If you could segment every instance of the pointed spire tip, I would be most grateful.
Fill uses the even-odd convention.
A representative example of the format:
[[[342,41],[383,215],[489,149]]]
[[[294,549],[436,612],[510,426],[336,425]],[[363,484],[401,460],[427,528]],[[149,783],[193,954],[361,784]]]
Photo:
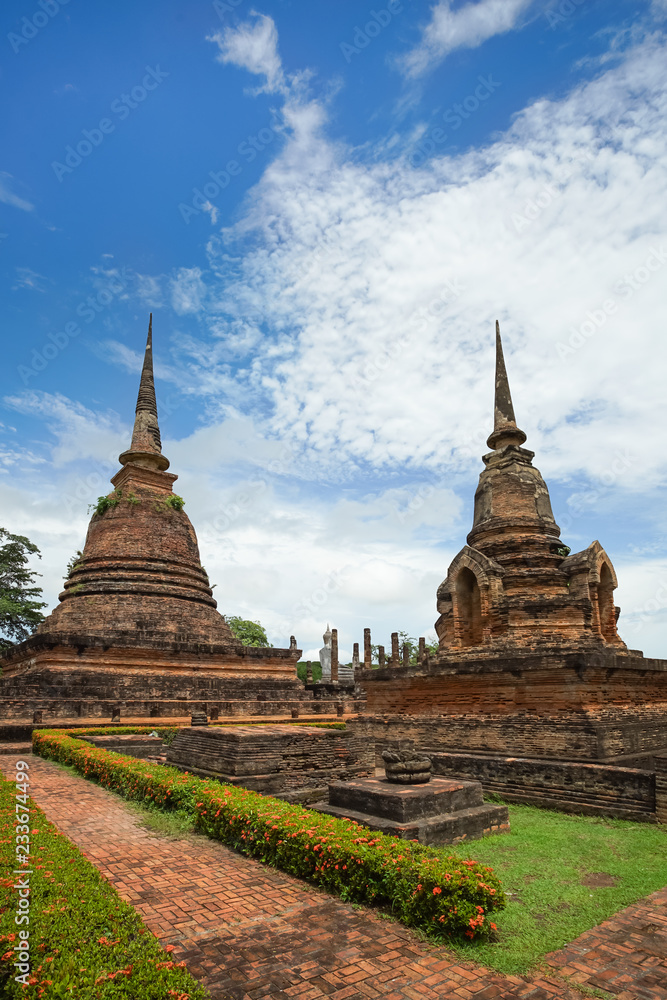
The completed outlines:
[[[499,321],[496,319],[496,359],[495,382],[494,417],[494,429],[487,442],[490,447],[495,448],[498,441],[508,435],[514,436],[519,444],[523,443],[526,439],[525,433],[517,427],[503,352]]]

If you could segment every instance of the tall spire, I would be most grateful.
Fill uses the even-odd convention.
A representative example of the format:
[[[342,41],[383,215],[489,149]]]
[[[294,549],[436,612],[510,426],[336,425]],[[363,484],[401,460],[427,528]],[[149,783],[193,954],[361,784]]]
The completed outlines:
[[[501,446],[507,444],[521,445],[526,439],[525,433],[517,427],[505,364],[501,340],[499,322],[496,320],[496,362],[495,385],[494,418],[494,429],[487,441],[489,447],[495,449],[502,442]]]
[[[119,461],[124,465],[132,463],[164,472],[169,466],[169,462],[162,454],[154,380],[152,346],[152,313],[150,313],[149,324],[145,353],[135,413],[135,421],[130,449],[120,456]]]

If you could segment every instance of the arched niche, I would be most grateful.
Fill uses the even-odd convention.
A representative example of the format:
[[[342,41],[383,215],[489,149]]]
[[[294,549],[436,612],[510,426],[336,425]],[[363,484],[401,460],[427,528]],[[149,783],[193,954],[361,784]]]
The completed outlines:
[[[460,646],[467,647],[481,645],[483,641],[482,614],[481,592],[476,576],[468,567],[462,567],[457,574],[455,591],[456,595],[456,608],[457,638]]]
[[[603,639],[608,642],[613,642],[617,640],[616,618],[613,593],[615,586],[615,579],[608,564],[603,561],[599,571],[599,581],[597,588],[599,619],[600,629]]]

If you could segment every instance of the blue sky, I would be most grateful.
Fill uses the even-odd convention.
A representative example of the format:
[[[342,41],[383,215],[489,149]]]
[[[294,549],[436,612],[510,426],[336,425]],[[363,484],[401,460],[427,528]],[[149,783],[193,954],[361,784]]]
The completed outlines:
[[[135,4],[38,1],[4,4],[0,69],[4,85],[0,206],[3,357],[0,423],[0,523],[39,544],[46,599],[55,604],[67,560],[84,541],[89,503],[106,491],[130,432],[148,313],[152,309],[162,435],[222,611],[260,619],[277,645],[291,634],[314,656],[327,621],[338,626],[343,654],[369,624],[380,643],[395,629],[429,634],[436,616],[435,591],[470,528],[474,491],[492,415],[494,319],[500,318],[517,416],[549,486],[564,540],[576,551],[598,537],[619,572],[620,631],[630,646],[658,657],[667,647],[667,553],[664,525],[664,344],[667,241],[664,39],[667,3],[599,0],[354,3],[350,0]]]

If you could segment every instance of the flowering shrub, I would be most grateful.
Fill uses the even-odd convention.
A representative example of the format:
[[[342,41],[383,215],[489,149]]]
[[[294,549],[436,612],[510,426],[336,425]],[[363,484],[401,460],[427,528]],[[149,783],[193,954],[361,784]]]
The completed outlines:
[[[185,810],[192,815],[199,830],[241,852],[316,884],[346,900],[390,907],[393,915],[408,925],[419,926],[441,938],[465,936],[472,940],[486,939],[495,928],[488,916],[506,905],[502,888],[492,869],[420,844],[376,833],[351,821],[337,819],[242,788],[226,786],[215,780],[197,778],[166,766],[140,761],[96,748],[58,732],[39,731],[32,734],[35,753],[73,766],[83,774],[129,799],[153,803],[161,808]]]
[[[29,923],[16,924],[18,892],[14,887],[22,876],[16,874],[15,829],[18,822],[15,806],[16,785],[0,777],[0,882],[2,901],[0,908],[0,996],[28,1000],[59,998],[99,998],[103,1000],[163,1000],[177,996],[183,1000],[210,1000],[209,993],[192,978],[182,962],[172,961],[173,945],[163,949],[132,907],[120,899],[115,889],[64,835],[48,822],[40,809],[29,799],[30,833]],[[16,981],[17,947],[28,930],[30,972],[25,985]]]

